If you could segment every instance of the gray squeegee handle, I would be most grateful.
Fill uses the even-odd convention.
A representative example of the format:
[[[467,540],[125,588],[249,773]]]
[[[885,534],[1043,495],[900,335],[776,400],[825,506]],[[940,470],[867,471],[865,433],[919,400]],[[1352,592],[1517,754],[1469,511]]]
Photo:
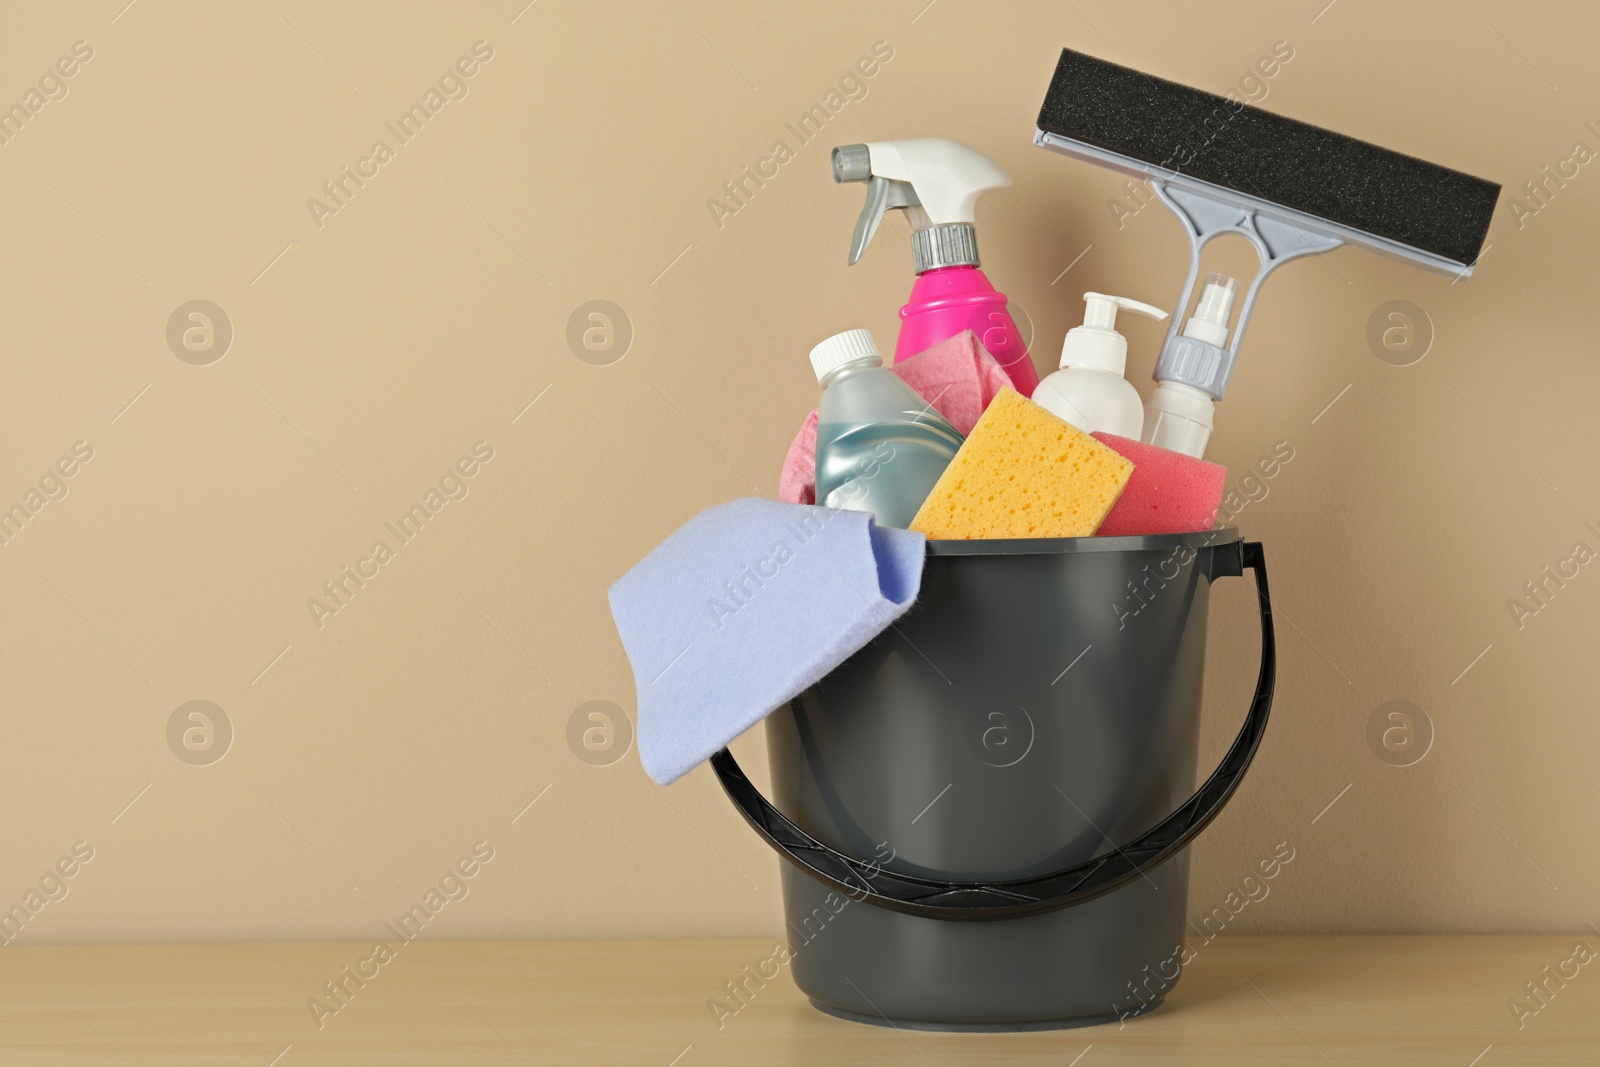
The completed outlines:
[[[1194,188],[1177,187],[1162,179],[1151,178],[1149,184],[1185,227],[1191,247],[1190,264],[1178,305],[1169,323],[1154,376],[1158,382],[1169,378],[1199,388],[1220,401],[1226,392],[1242,341],[1261,289],[1268,276],[1286,262],[1311,254],[1324,254],[1345,243],[1342,235],[1313,231],[1275,213],[1260,209],[1220,189],[1203,193]],[[1226,233],[1245,238],[1258,253],[1260,265],[1240,304],[1230,340],[1219,366],[1202,380],[1190,380],[1168,365],[1169,353],[1186,317],[1196,286],[1205,245]]]
[[[747,778],[726,747],[711,757],[711,765],[732,802],[760,837],[803,872],[849,898],[913,916],[950,921],[992,921],[1036,915],[1082,904],[1118,889],[1177,855],[1215,818],[1234,795],[1259,746],[1267,724],[1275,680],[1275,640],[1266,566],[1260,542],[1238,542],[1215,549],[1212,576],[1241,575],[1246,568],[1254,572],[1261,628],[1261,660],[1256,689],[1243,726],[1221,763],[1194,795],[1142,837],[1095,859],[1049,874],[1007,881],[956,882],[901,874],[837,852],[804,832],[774,807]]]

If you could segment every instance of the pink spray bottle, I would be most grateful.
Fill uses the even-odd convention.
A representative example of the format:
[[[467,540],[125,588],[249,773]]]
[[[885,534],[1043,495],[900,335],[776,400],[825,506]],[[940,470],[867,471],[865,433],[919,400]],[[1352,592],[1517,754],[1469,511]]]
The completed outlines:
[[[886,210],[904,209],[913,228],[914,268],[918,276],[909,301],[900,311],[902,322],[894,356],[897,362],[970,329],[1003,367],[1019,392],[1029,397],[1039,381],[1024,341],[1007,309],[1007,297],[997,292],[980,269],[974,222],[975,201],[985,192],[1011,186],[1010,178],[989,159],[968,146],[946,139],[920,139],[839,146],[833,149],[832,164],[836,182],[868,182],[866,202],[853,234],[848,263],[855,264],[876,232]]]

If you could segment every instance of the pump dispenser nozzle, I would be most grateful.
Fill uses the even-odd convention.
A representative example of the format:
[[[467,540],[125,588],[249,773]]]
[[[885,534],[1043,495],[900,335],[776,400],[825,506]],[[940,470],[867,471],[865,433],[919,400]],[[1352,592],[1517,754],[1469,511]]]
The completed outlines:
[[[1107,371],[1120,376],[1126,372],[1127,340],[1115,328],[1117,310],[1128,310],[1160,321],[1167,318],[1167,312],[1152,305],[1121,297],[1086,291],[1084,295],[1086,306],[1083,324],[1068,331],[1063,344],[1060,367],[1077,366]]]

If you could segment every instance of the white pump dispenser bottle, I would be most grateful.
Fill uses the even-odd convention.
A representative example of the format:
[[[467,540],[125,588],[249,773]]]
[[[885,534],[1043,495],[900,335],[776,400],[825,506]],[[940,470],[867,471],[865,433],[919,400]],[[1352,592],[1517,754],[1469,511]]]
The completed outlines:
[[[1062,419],[1087,432],[1101,431],[1138,440],[1143,429],[1144,409],[1137,389],[1125,380],[1127,341],[1115,328],[1117,311],[1124,309],[1164,321],[1168,313],[1156,307],[1122,297],[1090,292],[1083,294],[1086,305],[1084,324],[1069,330],[1063,344],[1060,369],[1041,381],[1031,399]]]

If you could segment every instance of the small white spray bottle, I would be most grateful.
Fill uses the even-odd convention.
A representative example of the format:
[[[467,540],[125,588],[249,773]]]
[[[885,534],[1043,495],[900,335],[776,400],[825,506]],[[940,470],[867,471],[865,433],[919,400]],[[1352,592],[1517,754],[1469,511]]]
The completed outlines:
[[[1161,322],[1168,313],[1154,306],[1118,296],[1087,292],[1084,323],[1065,334],[1059,369],[1042,380],[1031,397],[1036,403],[1085,432],[1101,431],[1136,440],[1140,439],[1146,414],[1135,386],[1125,380],[1127,341],[1115,328],[1118,309],[1140,313]]]
[[[1225,274],[1213,273],[1206,277],[1197,306],[1180,334],[1169,338],[1153,373],[1157,383],[1147,405],[1143,441],[1200,459],[1213,429],[1213,404],[1223,396],[1232,372],[1234,354],[1227,351],[1228,326],[1238,282]]]

